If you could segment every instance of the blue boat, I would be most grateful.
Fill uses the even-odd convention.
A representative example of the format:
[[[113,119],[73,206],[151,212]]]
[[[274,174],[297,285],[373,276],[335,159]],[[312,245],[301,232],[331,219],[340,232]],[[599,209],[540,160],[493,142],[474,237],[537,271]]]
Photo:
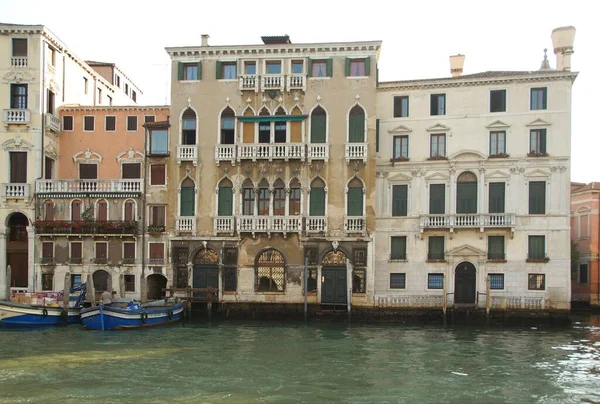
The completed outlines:
[[[179,321],[182,317],[184,309],[183,303],[166,304],[161,306],[147,305],[141,305],[132,301],[127,307],[105,306],[101,305],[94,307],[86,308],[81,311],[81,321],[84,327],[94,330],[117,330],[134,329],[158,326],[170,324]]]

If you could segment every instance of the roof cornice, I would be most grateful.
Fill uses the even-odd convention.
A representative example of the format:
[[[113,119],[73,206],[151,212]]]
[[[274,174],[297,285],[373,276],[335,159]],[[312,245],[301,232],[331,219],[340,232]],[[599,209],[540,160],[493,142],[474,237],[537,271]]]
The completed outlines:
[[[163,110],[168,112],[170,108],[169,106],[139,106],[135,105],[129,106],[79,106],[81,105],[74,106],[70,106],[61,106],[59,109],[60,112],[65,112],[86,111],[90,112],[99,111],[132,111],[136,110],[141,111],[154,111]]]

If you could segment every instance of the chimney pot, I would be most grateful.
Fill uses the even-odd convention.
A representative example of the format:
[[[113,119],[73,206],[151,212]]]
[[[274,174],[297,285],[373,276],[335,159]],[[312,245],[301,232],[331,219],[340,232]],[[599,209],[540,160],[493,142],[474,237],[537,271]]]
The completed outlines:
[[[454,55],[450,56],[450,63],[451,73],[452,77],[457,77],[461,75],[462,76],[465,57],[465,55],[457,54],[459,55]]]
[[[551,36],[556,57],[557,70],[562,71],[571,71],[571,56],[574,52],[573,47],[576,30],[574,26],[567,26],[554,29]]]
[[[201,37],[202,41],[201,42],[201,46],[209,46],[208,43],[208,39],[211,37],[207,34],[202,34]]]

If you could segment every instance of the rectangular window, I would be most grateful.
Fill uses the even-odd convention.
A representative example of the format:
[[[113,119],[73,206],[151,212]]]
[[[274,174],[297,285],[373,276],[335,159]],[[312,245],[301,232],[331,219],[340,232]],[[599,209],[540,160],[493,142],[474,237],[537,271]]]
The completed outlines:
[[[438,261],[445,259],[444,248],[444,236],[430,236],[428,240],[428,260]]]
[[[124,89],[125,94],[129,95],[129,86],[126,82],[125,84]]]
[[[53,179],[54,177],[54,170],[55,160],[51,158],[46,156],[44,159],[45,162],[44,167],[44,179]]]
[[[295,60],[291,62],[291,69],[293,74],[302,74],[304,69],[303,68],[303,61],[299,60]]]
[[[406,135],[401,136],[394,136],[393,141],[393,158],[399,160],[408,160],[409,157],[408,150],[409,137]]]
[[[546,181],[530,181],[529,184],[529,214],[545,214],[546,200]]]
[[[95,245],[95,263],[98,264],[104,264],[107,262],[108,244],[109,243],[103,242],[96,242]]]
[[[114,132],[116,129],[116,116],[106,116],[105,119],[105,131],[110,132]]]
[[[42,290],[45,291],[52,291],[53,289],[53,280],[54,274],[52,273],[43,273],[42,276]]]
[[[491,273],[489,274],[490,288],[492,290],[503,290],[504,288],[504,274],[498,273]]]
[[[98,105],[101,105],[102,103],[102,90],[100,88],[96,89],[99,91],[97,91],[98,97]]]
[[[150,155],[168,155],[168,134],[167,130],[162,129],[158,130],[158,129],[150,130]]]
[[[390,276],[390,289],[405,289],[406,287],[406,274],[404,273],[391,273]]]
[[[198,64],[196,63],[187,63],[183,65],[183,69],[184,75],[183,80],[198,80],[199,75],[198,74]]]
[[[53,263],[54,259],[54,243],[50,242],[43,242],[42,245],[42,263]]]
[[[366,71],[366,61],[363,59],[351,59],[349,62],[349,74],[347,74],[347,76],[354,77],[358,77],[367,76]]]
[[[81,286],[82,281],[81,283],[82,275],[80,274],[71,274],[71,288],[76,288],[80,286]]]
[[[52,47],[48,47],[49,53],[49,62],[51,66],[56,66],[56,50],[53,48]]]
[[[50,90],[48,90],[47,95],[47,112],[53,114],[55,113],[55,93]]]
[[[160,226],[164,227],[166,220],[165,216],[166,210],[166,206],[162,205],[156,205],[150,206],[150,210],[149,225],[152,226]]]
[[[489,152],[490,156],[497,156],[501,155],[506,154],[506,131],[491,131],[490,134],[490,150]]]
[[[84,131],[94,131],[95,125],[95,117],[93,116],[84,116]]]
[[[123,163],[122,166],[122,178],[125,179],[140,179],[141,177],[141,163]]]
[[[70,247],[70,263],[73,264],[81,264],[82,262],[82,242],[71,242]]]
[[[246,75],[256,75],[256,63],[254,62],[245,62],[244,65],[244,71]]]
[[[546,129],[534,129],[530,131],[530,149],[529,156],[544,156],[547,152]]]
[[[155,116],[153,115],[145,115],[144,118],[144,123],[150,123],[155,122]]]
[[[137,96],[136,91],[131,90],[133,91],[132,92],[131,97],[134,102],[137,102]]]
[[[545,236],[536,236],[530,235],[528,238],[528,259],[533,260],[542,260],[546,258],[545,249]]]
[[[270,122],[260,122],[259,125],[259,143],[270,143],[270,140],[271,126]]]
[[[120,76],[119,76],[115,74],[115,84],[119,89],[121,85],[120,80]]]
[[[409,115],[409,97],[407,96],[395,96],[394,99],[394,108],[393,114],[394,112],[394,117],[408,117]]]
[[[588,284],[588,278],[589,280],[588,273],[588,265],[586,264],[581,264],[579,265],[578,282],[580,284]]]
[[[531,88],[530,110],[547,110],[547,87],[541,87],[539,88]]]
[[[489,183],[489,213],[505,213],[505,182],[496,182],[494,183]]]
[[[285,143],[287,140],[287,126],[286,122],[275,122],[274,124],[275,128],[274,137],[274,142],[277,143]]]
[[[230,80],[237,79],[237,66],[236,62],[225,62],[221,63],[221,78],[223,79]]]
[[[152,164],[151,167],[151,172],[150,185],[166,185],[166,165],[164,164]]]
[[[131,274],[126,274],[124,275],[125,287],[125,292],[135,292],[135,275]]]
[[[15,152],[11,151],[9,154],[10,167],[9,179],[11,184],[27,184],[27,152]]]
[[[289,215],[300,215],[301,205],[301,189],[299,188],[290,188],[289,199]]]
[[[266,62],[266,74],[281,74],[281,62],[279,61],[270,61]]]
[[[74,125],[74,123],[73,116],[63,116],[62,119],[62,127],[63,131],[73,131]]]
[[[504,236],[488,236],[488,260],[505,260],[504,245]]]
[[[97,173],[98,165],[96,164],[88,164],[80,163],[79,166],[79,179],[88,180],[94,180],[98,178],[98,171]]]
[[[430,116],[445,115],[446,113],[446,94],[431,94],[430,99]]]
[[[137,116],[127,116],[127,131],[137,131],[138,127],[137,126]]]
[[[332,75],[328,73],[328,64],[326,60],[312,60],[310,63],[310,73],[311,77],[327,77]]]
[[[113,106],[113,100],[111,96],[107,95],[108,103],[109,106]]]
[[[429,188],[430,188],[430,193],[429,214],[445,214],[445,184],[431,184]]]
[[[149,243],[149,258],[150,264],[163,264],[164,262],[164,243]]]
[[[133,264],[135,262],[136,252],[136,243],[134,242],[124,242],[123,245],[123,263]]]
[[[255,193],[254,189],[252,188],[243,188],[243,199],[242,214],[245,215],[254,215]]]
[[[506,112],[506,90],[490,90],[490,112]]]
[[[435,273],[432,273],[428,274],[428,289],[443,289],[444,280],[444,276],[443,274]]]
[[[528,289],[531,290],[545,290],[545,274],[528,274]]]
[[[393,185],[392,190],[392,216],[407,216],[407,197],[408,185]]]
[[[431,138],[430,156],[431,158],[440,157],[446,157],[446,134],[432,134],[430,140]]]
[[[269,215],[269,204],[270,200],[269,189],[267,188],[259,188],[258,191],[258,215]]]
[[[12,38],[12,56],[15,57],[26,57],[28,56],[27,47],[27,39],[25,38]]]
[[[273,191],[273,215],[281,216],[285,215],[285,210],[286,194],[284,188],[274,188]]]
[[[28,84],[11,84],[10,87],[11,91],[10,106],[11,109],[27,109],[28,105]]]
[[[406,244],[407,236],[391,236],[391,251],[390,260],[406,260]]]

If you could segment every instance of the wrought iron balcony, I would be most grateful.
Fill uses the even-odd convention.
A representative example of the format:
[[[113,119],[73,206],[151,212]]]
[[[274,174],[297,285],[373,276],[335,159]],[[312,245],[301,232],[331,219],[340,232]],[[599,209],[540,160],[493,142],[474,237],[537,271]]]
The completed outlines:
[[[78,221],[52,220],[46,221],[36,221],[34,224],[36,230],[36,234],[48,234],[57,235],[62,234],[67,235],[71,234],[82,235],[93,235],[97,234],[110,235],[133,235],[137,234],[137,221],[131,221],[112,220],[108,221],[86,221],[82,220]]]
[[[243,160],[250,160],[255,161],[265,159],[270,161],[280,159],[287,161],[291,159],[299,159],[304,161],[305,157],[305,145],[302,143],[255,143],[251,144],[239,144],[238,147],[237,157],[238,161]]]
[[[236,222],[236,228],[239,233],[252,233],[253,235],[256,233],[266,233],[270,236],[271,233],[283,233],[284,237],[288,233],[302,233],[302,216],[238,216]]]
[[[11,57],[11,67],[14,68],[24,68],[28,67],[28,57],[24,56],[26,57]]]
[[[99,180],[85,180],[59,179],[57,180],[36,180],[36,192],[41,193],[64,193],[99,192],[122,193],[141,193],[143,190],[143,179],[121,179]]]
[[[366,231],[366,218],[363,216],[345,216],[344,226],[346,233],[362,233]]]
[[[346,165],[352,160],[361,160],[366,163],[368,155],[368,147],[367,143],[346,143],[345,149],[345,153]]]
[[[21,199],[28,200],[30,196],[30,185],[23,183],[5,183],[1,185],[0,192],[0,196],[4,202],[8,199]]]
[[[197,164],[198,154],[198,150],[197,145],[177,145],[177,161],[179,165],[184,161],[192,161],[194,166],[198,165]]]
[[[215,146],[215,159],[217,166],[222,161],[229,161],[233,164],[236,158],[236,146],[232,144],[220,144]]]
[[[435,214],[421,215],[420,220],[420,229],[468,228],[503,228],[515,226],[515,214],[511,213],[482,213],[480,214]]]
[[[214,216],[213,229],[215,234],[224,233],[228,233],[233,236],[235,229],[234,223],[235,223],[233,216]]]
[[[307,147],[308,149],[307,158],[309,162],[312,160],[323,160],[327,162],[329,158],[329,145],[325,143],[310,143]]]
[[[176,219],[176,231],[178,234],[187,233],[191,234],[192,236],[196,236],[196,216],[177,216]]]
[[[45,113],[47,114],[44,114],[45,125],[46,129],[48,129],[58,134],[60,133],[60,119],[54,115],[50,113]]]
[[[29,124],[31,120],[30,110],[26,109],[4,109],[4,125],[15,124]]]
[[[306,219],[306,233],[316,233],[327,232],[327,217],[323,216],[307,216]]]

